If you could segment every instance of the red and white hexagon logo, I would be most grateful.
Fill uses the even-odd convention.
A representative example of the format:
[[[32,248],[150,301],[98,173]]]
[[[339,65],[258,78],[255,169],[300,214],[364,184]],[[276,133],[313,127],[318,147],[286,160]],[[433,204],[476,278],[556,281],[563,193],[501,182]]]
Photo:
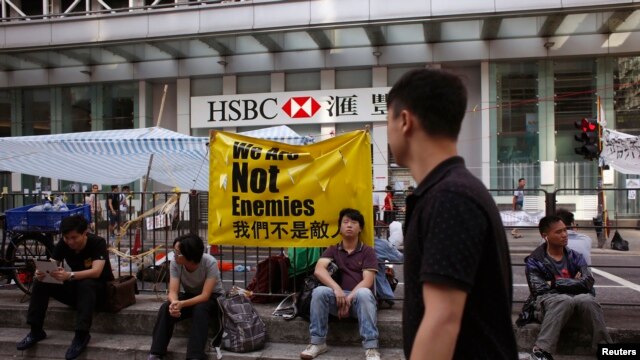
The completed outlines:
[[[283,111],[291,118],[309,118],[314,116],[317,111],[321,108],[320,104],[312,97],[308,96],[304,96],[302,97],[293,97],[288,100],[282,107]]]

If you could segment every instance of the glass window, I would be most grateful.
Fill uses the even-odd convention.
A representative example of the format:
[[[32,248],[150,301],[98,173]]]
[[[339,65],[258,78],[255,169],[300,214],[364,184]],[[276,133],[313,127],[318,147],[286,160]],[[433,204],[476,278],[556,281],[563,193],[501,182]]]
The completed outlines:
[[[266,93],[270,92],[271,88],[271,78],[269,74],[265,75],[253,75],[237,76],[237,94],[260,93]]]
[[[320,90],[320,72],[302,72],[298,73],[289,73],[285,74],[285,91],[297,91],[316,90]]]
[[[640,135],[640,98],[637,96],[640,91],[640,57],[621,57],[612,59],[613,63],[614,93],[615,129],[624,133],[635,135]],[[640,211],[640,202],[630,199],[625,192],[617,192],[615,199],[615,204],[616,216],[619,218],[630,217],[635,218]],[[626,187],[626,179],[638,178],[638,175],[624,174],[616,171],[616,187],[622,188]]]
[[[104,85],[103,92],[104,92],[103,117],[103,130],[127,129],[135,128],[134,119],[134,107],[135,99],[138,93],[138,88],[137,83],[121,83],[117,84],[112,84]]]
[[[335,73],[335,83],[336,89],[364,88],[372,87],[372,69],[357,69],[355,70],[337,70]]]
[[[581,155],[576,154],[575,150],[580,144],[575,139],[578,130],[574,127],[575,122],[585,117],[595,117],[597,113],[596,81],[597,77],[596,62],[593,58],[577,60],[559,61],[554,62],[554,86],[555,100],[554,117],[555,121],[556,167],[556,187],[561,188],[595,188],[597,184],[597,162],[585,160]]]
[[[520,63],[497,64],[496,71],[497,154],[498,163],[535,163],[539,160],[538,139],[538,107],[537,103],[538,89],[538,64],[534,62],[522,62]]]
[[[62,118],[57,121],[62,122],[62,133],[81,132],[86,132],[91,131],[91,122],[92,118],[91,109],[91,86],[79,86],[77,87],[66,87],[61,89],[61,100]]]
[[[640,91],[640,57],[622,57],[613,59],[614,85],[614,100],[615,122],[615,129],[627,133],[635,135],[640,135],[640,98],[638,95]]]
[[[575,153],[575,149],[579,144],[574,137],[576,133],[575,122],[585,117],[595,117],[597,113],[596,108],[596,80],[597,76],[596,69],[596,63],[594,59],[582,59],[580,60],[558,61],[554,62],[554,81],[555,107],[554,111],[556,138],[556,158],[558,162],[569,161],[583,161],[583,157]]]
[[[11,137],[11,128],[12,116],[11,107],[12,103],[11,98],[11,91],[0,91],[0,137]]]
[[[22,132],[20,135],[24,136],[31,135],[47,135],[51,133],[51,106],[50,102],[51,92],[49,89],[25,89],[22,94]]]
[[[387,75],[387,82],[388,86],[393,86],[406,72],[417,69],[422,69],[425,67],[423,66],[414,66],[410,67],[392,67],[388,68]]]
[[[223,84],[222,77],[208,77],[206,78],[197,78],[191,79],[191,96],[208,96],[223,95]]]

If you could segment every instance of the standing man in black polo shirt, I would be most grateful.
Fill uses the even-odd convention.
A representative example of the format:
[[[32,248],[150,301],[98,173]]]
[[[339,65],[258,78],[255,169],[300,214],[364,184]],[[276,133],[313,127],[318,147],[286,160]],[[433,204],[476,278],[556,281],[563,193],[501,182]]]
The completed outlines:
[[[421,69],[408,72],[393,87],[388,94],[388,142],[398,164],[408,167],[413,178],[419,185],[407,200],[407,214],[405,237],[405,304],[403,310],[403,329],[405,356],[409,359],[517,359],[518,355],[511,321],[512,277],[508,246],[498,209],[484,185],[466,169],[463,159],[457,155],[457,139],[466,109],[466,89],[457,76],[438,70]]]
[[[17,344],[17,350],[25,350],[33,346],[38,342],[46,338],[46,334],[43,329],[44,322],[50,297],[76,308],[76,316],[75,335],[66,353],[66,359],[75,359],[84,351],[91,337],[89,333],[96,304],[98,299],[104,297],[106,282],[112,280],[113,276],[110,264],[105,240],[88,231],[88,221],[83,217],[78,215],[64,218],[61,222],[60,229],[63,238],[58,242],[51,257],[58,262],[59,269],[50,273],[51,277],[64,283],[60,284],[42,282],[45,276],[43,272],[36,270],[35,277],[36,281],[33,287],[27,315],[27,322],[31,328],[29,334]],[[65,270],[62,266],[63,260],[72,271]]]

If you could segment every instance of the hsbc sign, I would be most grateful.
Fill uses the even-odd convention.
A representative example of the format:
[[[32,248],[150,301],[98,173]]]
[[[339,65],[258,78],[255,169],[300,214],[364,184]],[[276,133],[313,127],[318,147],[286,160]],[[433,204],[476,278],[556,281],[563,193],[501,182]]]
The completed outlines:
[[[191,128],[213,128],[251,126],[261,126],[326,123],[378,121],[386,121],[386,97],[390,88],[362,88],[300,92],[291,92],[195,97],[191,97]]]

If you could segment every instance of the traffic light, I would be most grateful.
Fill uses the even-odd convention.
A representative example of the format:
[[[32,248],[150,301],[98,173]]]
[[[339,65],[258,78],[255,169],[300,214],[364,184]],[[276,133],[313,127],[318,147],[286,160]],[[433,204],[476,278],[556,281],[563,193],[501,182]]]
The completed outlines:
[[[581,155],[588,160],[598,159],[600,152],[600,127],[596,119],[584,118],[574,123],[576,128],[582,130],[575,136],[575,140],[583,144],[575,149],[576,154]]]

